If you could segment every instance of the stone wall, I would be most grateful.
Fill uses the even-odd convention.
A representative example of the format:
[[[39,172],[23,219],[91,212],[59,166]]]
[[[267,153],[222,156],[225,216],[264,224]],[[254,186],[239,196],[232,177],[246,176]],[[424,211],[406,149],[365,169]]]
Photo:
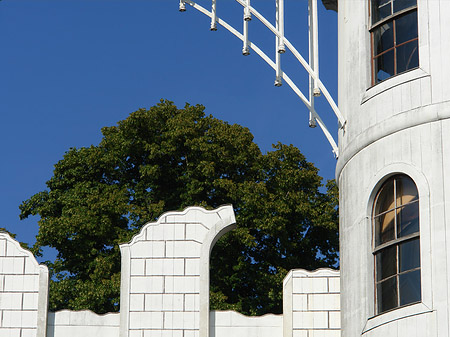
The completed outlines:
[[[294,270],[290,271],[284,280],[283,289],[284,333],[284,337],[340,337],[340,282],[339,271],[328,269],[321,269],[311,272],[304,270]]]
[[[258,317],[247,317],[232,311],[218,312],[209,310],[209,260],[211,249],[218,238],[234,227],[235,219],[232,206],[224,206],[210,211],[197,207],[191,207],[181,212],[172,212],[162,215],[157,222],[146,224],[130,243],[121,245],[122,259],[121,302],[120,313],[98,315],[89,311],[74,312],[66,310],[48,313],[48,271],[46,266],[39,266],[33,255],[7,234],[0,233],[0,337],[230,337],[340,337],[340,325],[339,272],[327,269],[310,272],[303,270],[293,270],[286,276],[283,286],[283,315],[266,315]]]
[[[48,270],[46,266],[39,265],[33,255],[29,251],[22,248],[18,242],[13,239],[6,233],[0,233],[0,336],[5,337],[46,337],[48,293]]]

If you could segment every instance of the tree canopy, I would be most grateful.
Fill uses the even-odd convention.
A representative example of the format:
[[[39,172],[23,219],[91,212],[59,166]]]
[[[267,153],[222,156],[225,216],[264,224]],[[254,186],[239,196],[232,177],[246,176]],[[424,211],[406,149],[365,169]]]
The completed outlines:
[[[145,223],[156,220],[162,213],[195,205],[212,208],[231,203],[236,213],[237,228],[220,239],[212,251],[211,262],[211,309],[232,309],[248,314],[280,313],[282,309],[282,280],[289,270],[295,268],[312,269],[336,265],[338,256],[338,239],[337,190],[333,182],[327,183],[327,192],[322,192],[322,180],[313,164],[308,162],[296,147],[279,143],[268,153],[262,154],[248,129],[237,124],[232,125],[205,114],[203,105],[187,106],[180,110],[170,101],[162,101],[148,110],[140,109],[115,126],[102,128],[103,137],[98,146],[69,149],[55,167],[53,175],[47,183],[47,189],[34,195],[20,205],[22,219],[34,215],[40,216],[39,231],[32,251],[39,256],[43,247],[54,247],[59,252],[55,261],[47,261],[52,277],[50,288],[50,309],[88,309],[101,313],[119,310],[120,275],[120,243],[128,242]]]

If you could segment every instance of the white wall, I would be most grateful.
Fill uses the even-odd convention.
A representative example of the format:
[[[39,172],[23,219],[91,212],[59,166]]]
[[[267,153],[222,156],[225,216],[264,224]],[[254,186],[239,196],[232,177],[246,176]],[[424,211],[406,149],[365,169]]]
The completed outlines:
[[[450,0],[418,0],[419,68],[393,77],[371,87],[371,73],[369,19],[369,0],[339,1],[339,106],[348,121],[339,136],[340,155],[336,170],[340,193],[340,260],[342,292],[342,334],[347,337],[365,336],[376,337],[419,337],[449,336],[450,272],[450,233],[448,229],[450,206],[450,136],[450,86],[447,81],[450,76],[450,63],[445,60],[450,51]],[[375,308],[374,289],[374,258],[372,252],[372,227],[371,218],[374,194],[385,177],[398,173],[408,174],[416,183],[419,193],[422,302],[377,315]]]
[[[6,233],[0,233],[0,336],[5,337],[45,337],[47,316],[48,276],[48,271],[47,267],[38,265],[32,253],[20,247],[19,243],[13,239]]]
[[[98,315],[90,311],[75,311],[64,310],[56,312],[50,312],[48,315],[47,337],[119,337],[120,319],[120,313],[111,313],[103,315]]]
[[[209,257],[213,245],[222,234],[234,227],[235,220],[232,206],[224,206],[210,211],[197,207],[191,207],[182,212],[170,212],[161,216],[157,222],[145,225],[141,231],[130,243],[121,245],[122,259],[121,312],[98,315],[90,311],[73,311],[65,310],[48,313],[48,267],[38,265],[33,255],[20,247],[19,243],[6,234],[0,233],[0,337],[200,337],[339,337],[339,272],[327,269],[310,272],[303,270],[293,270],[286,277],[283,284],[284,315],[267,315],[256,317],[248,317],[232,311],[209,311]]]
[[[122,259],[121,292],[121,337],[141,337],[160,336],[168,334],[172,337],[209,337],[209,258],[212,247],[219,237],[234,227],[235,219],[232,206],[224,206],[214,210],[208,211],[199,207],[191,207],[181,212],[172,212],[162,215],[156,223],[150,223],[144,226],[139,234],[128,244],[121,245]]]
[[[284,337],[340,337],[340,282],[339,271],[328,269],[321,269],[314,271],[308,271],[299,269],[290,271],[283,281],[283,303]]]

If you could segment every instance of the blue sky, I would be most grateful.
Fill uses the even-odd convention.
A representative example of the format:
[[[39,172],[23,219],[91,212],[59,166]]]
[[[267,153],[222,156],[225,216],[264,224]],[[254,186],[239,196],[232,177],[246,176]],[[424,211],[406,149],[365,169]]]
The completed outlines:
[[[188,6],[186,13],[178,13],[178,0],[2,0],[0,5],[0,111],[2,119],[0,134],[2,164],[0,168],[0,226],[18,235],[18,239],[32,244],[38,230],[36,218],[19,221],[19,204],[46,187],[45,183],[52,175],[53,166],[69,148],[97,145],[101,138],[101,127],[114,125],[139,108],[148,108],[164,97],[181,107],[186,103],[205,105],[207,113],[231,123],[237,123],[249,128],[263,152],[270,150],[272,144],[279,141],[297,146],[320,170],[320,174],[327,179],[333,179],[336,161],[322,131],[308,128],[308,111],[300,100],[287,85],[278,88],[274,87],[275,73],[254,53],[245,57],[241,55],[242,43],[222,27],[216,32],[209,31],[210,19]],[[333,96],[337,100],[337,13],[326,10],[319,0],[320,77]],[[308,53],[307,16],[307,0],[286,0],[286,36],[307,59]],[[274,54],[274,36],[255,20],[250,22],[250,38],[272,58]],[[233,0],[218,0],[218,15],[242,30],[242,8]],[[284,70],[302,90],[307,90],[308,80],[306,73],[290,54],[286,53],[282,60]],[[338,121],[322,97],[317,104],[319,113],[335,136]],[[252,5],[274,23],[274,0],[252,0]],[[208,6],[208,1],[198,0],[200,4]]]

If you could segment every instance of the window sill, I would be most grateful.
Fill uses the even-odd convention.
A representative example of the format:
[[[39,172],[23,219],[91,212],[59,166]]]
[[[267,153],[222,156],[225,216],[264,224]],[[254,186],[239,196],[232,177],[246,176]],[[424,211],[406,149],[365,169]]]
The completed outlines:
[[[416,69],[405,72],[392,77],[381,82],[367,89],[362,98],[361,104],[363,104],[375,96],[401,84],[414,80],[430,76],[427,72],[420,68],[416,68]]]
[[[364,334],[378,327],[403,318],[419,315],[432,312],[432,310],[422,303],[418,303],[404,307],[403,307],[372,317],[368,319],[364,328],[361,334]]]

